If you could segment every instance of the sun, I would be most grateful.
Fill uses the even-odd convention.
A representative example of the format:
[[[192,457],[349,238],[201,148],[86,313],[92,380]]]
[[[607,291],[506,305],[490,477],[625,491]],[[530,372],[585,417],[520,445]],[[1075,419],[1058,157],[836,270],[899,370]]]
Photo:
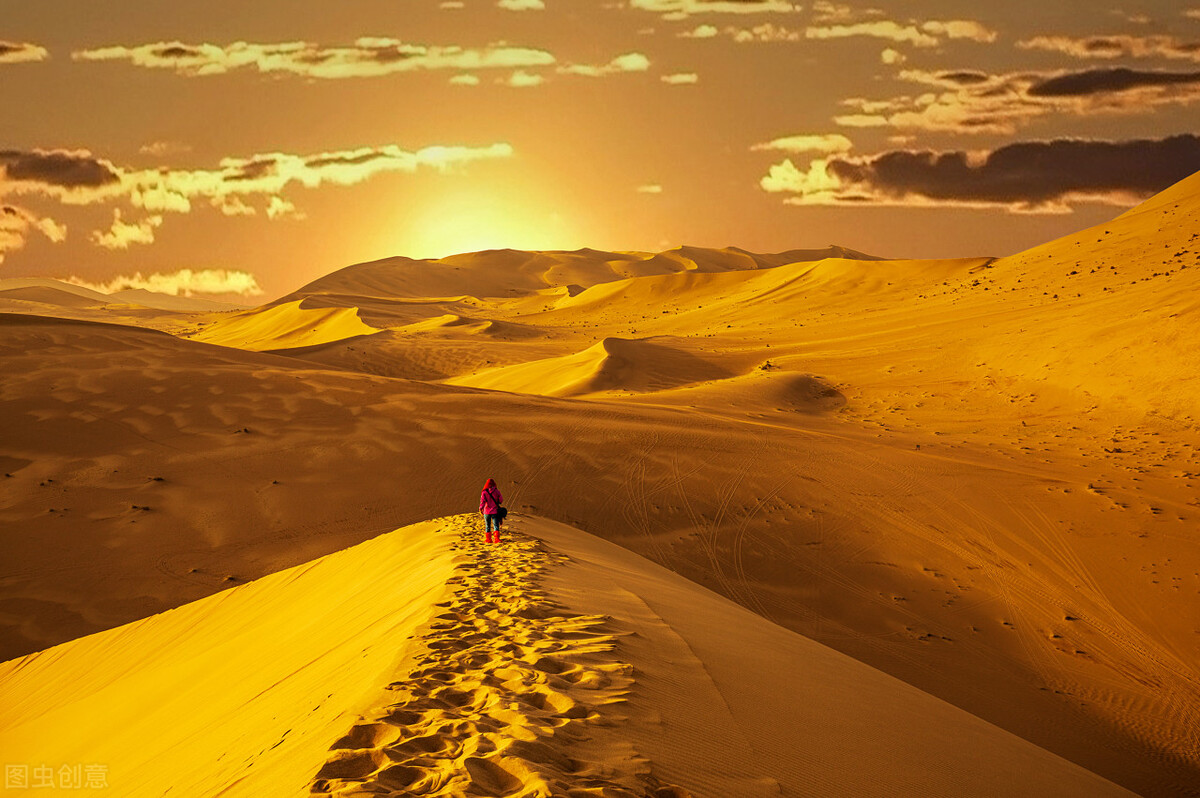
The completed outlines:
[[[579,248],[579,237],[562,213],[534,205],[527,196],[497,192],[462,191],[427,200],[409,211],[400,227],[398,239],[392,238],[400,254],[416,258],[437,258],[460,253],[504,248],[538,250]]]

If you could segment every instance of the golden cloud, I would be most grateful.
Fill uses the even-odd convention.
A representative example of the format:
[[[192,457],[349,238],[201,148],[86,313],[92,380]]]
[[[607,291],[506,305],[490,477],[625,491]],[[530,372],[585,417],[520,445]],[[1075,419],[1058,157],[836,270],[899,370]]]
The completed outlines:
[[[130,275],[119,276],[108,282],[96,283],[87,281],[75,276],[67,277],[64,282],[108,294],[123,290],[140,289],[176,296],[190,297],[198,294],[256,296],[264,294],[253,273],[239,270],[215,269],[194,270],[185,268],[171,273],[154,273],[144,277],[141,272]]]
[[[973,70],[942,71],[902,70],[897,77],[932,89],[916,96],[903,96],[886,100],[847,99],[841,103],[854,112],[834,117],[837,124],[846,127],[884,127],[954,133],[1010,135],[1033,120],[1052,114],[1100,115],[1145,113],[1163,105],[1186,105],[1200,102],[1200,72],[1178,73],[1117,68],[1076,71],[1010,73],[994,75]]]
[[[663,14],[673,18],[677,18],[700,13],[732,13],[737,14],[760,13],[786,13],[799,10],[801,7],[785,0],[631,0],[630,4],[632,8]]]
[[[830,134],[810,135],[796,135],[778,138],[768,142],[756,144],[751,147],[751,151],[780,151],[794,153],[814,152],[827,154],[831,153],[848,152],[853,148],[852,141],[840,134]]]
[[[590,77],[598,77],[616,74],[647,71],[651,63],[648,57],[641,53],[632,52],[616,56],[608,63],[600,66],[575,64],[559,67],[558,71],[562,74],[578,75]]]
[[[66,239],[67,227],[52,219],[40,217],[24,208],[11,205],[0,205],[0,263],[3,263],[6,253],[24,248],[29,232],[35,230],[52,242],[57,243]]]
[[[240,69],[254,69],[263,73],[289,73],[311,78],[339,79],[441,69],[472,70],[494,68],[515,68],[553,65],[557,61],[551,53],[539,49],[498,44],[476,49],[453,46],[432,46],[412,44],[389,38],[361,37],[352,46],[326,47],[306,42],[263,44],[239,42],[224,46],[204,43],[161,42],[136,46],[112,46],[74,52],[71,58],[82,61],[126,61],[138,67],[174,70],[179,75],[202,76],[225,74]]]
[[[122,215],[120,209],[114,209],[112,225],[108,231],[92,231],[91,240],[97,245],[110,250],[127,250],[131,244],[148,244],[154,242],[154,230],[162,224],[163,219],[162,215],[153,215],[133,224],[122,221]]]
[[[872,37],[925,48],[937,46],[944,40],[968,40],[983,43],[991,43],[997,39],[998,34],[981,23],[970,20],[934,20],[904,24],[889,20],[877,20],[848,24],[838,24],[808,27],[805,31],[805,36],[810,39],[830,39],[854,37]]]
[[[109,249],[124,249],[133,243],[150,243],[164,213],[191,212],[194,201],[206,201],[228,216],[253,215],[258,212],[248,201],[261,196],[262,210],[269,219],[294,218],[301,216],[292,203],[280,195],[292,186],[353,185],[385,173],[412,173],[424,168],[443,172],[455,170],[475,161],[513,157],[513,148],[505,142],[482,147],[432,145],[412,152],[393,145],[321,153],[305,156],[282,153],[259,154],[248,158],[225,158],[213,169],[190,170],[169,168],[135,169],[120,167],[89,152],[57,150],[0,151],[0,195],[38,195],[76,206],[124,200],[151,215],[134,225],[123,220],[117,209],[110,230],[94,232],[92,242]],[[14,230],[18,223],[11,219],[6,223]],[[11,243],[14,232],[5,237]]]
[[[1063,53],[1081,59],[1112,59],[1124,57],[1143,58],[1156,57],[1179,60],[1188,60],[1200,62],[1200,41],[1186,42],[1172,36],[1163,35],[1137,36],[1121,34],[1109,36],[1075,37],[1065,36],[1037,36],[1017,42],[1017,46],[1022,49],[1041,50]]]
[[[670,85],[693,85],[699,83],[699,76],[695,73],[674,73],[661,76],[661,81]]]
[[[46,48],[30,43],[4,41],[0,39],[0,64],[39,62],[47,59],[49,54]]]

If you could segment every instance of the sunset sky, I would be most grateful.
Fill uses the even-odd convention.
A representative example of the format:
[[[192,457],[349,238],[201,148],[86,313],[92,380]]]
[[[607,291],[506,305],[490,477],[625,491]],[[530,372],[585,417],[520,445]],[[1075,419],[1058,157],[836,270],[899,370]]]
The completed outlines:
[[[239,296],[255,305],[350,263],[398,255],[432,257],[488,248],[660,250],[682,244],[739,247],[762,252],[838,244],[889,258],[1008,254],[1104,220],[1200,168],[1200,6],[1175,1],[962,3],[935,0],[918,4],[881,0],[868,6],[757,0],[460,0],[384,0],[170,3],[0,0],[0,92],[6,111],[0,137],[0,277],[62,277],[110,289],[144,285],[172,292]]]

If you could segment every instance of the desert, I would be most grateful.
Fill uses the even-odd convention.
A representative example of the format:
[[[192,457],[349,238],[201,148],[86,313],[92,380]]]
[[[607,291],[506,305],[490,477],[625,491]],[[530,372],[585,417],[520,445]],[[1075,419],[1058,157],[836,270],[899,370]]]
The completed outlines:
[[[1007,258],[888,262],[846,250],[755,253],[685,248],[660,253],[487,251],[427,262],[400,258],[347,267],[264,306],[245,310],[172,310],[84,295],[58,285],[2,286],[5,580],[4,750],[18,760],[104,759],[124,794],[147,794],[170,782],[188,794],[346,793],[369,784],[441,794],[752,795],[780,794],[1186,794],[1197,782],[1197,467],[1195,323],[1200,184],[1194,176],[1106,224]],[[512,547],[483,547],[473,491],[493,474],[514,513]],[[561,679],[566,669],[595,675],[595,690]],[[401,675],[445,672],[417,690]],[[526,640],[510,652],[496,636]]]
[[[136,798],[439,796],[446,798],[1200,798],[1200,1],[939,3],[833,0],[394,0],[103,4],[41,0],[0,4],[0,754],[0,796],[99,794]]]

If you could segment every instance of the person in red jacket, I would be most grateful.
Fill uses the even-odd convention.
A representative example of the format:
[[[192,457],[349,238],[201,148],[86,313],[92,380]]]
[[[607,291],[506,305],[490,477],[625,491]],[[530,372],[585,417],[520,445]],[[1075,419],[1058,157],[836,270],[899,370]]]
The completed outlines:
[[[488,478],[481,494],[479,509],[486,519],[486,543],[500,543],[500,532],[502,517],[502,506],[503,498],[493,479]],[[493,529],[496,534],[493,542]]]

